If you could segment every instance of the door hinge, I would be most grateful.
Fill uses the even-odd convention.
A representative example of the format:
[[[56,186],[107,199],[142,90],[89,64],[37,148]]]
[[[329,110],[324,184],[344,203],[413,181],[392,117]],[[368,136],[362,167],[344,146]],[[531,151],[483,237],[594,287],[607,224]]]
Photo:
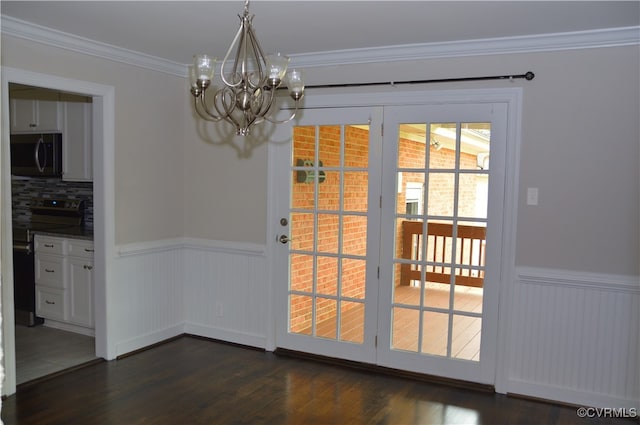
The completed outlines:
[[[378,265],[377,270],[377,277],[379,280],[380,276],[380,268]]]
[[[377,335],[375,336],[374,347],[377,348],[378,342],[378,337]]]
[[[384,134],[384,123],[382,123],[381,126],[381,135],[383,138]]]
[[[381,210],[382,206],[382,194],[379,198],[379,207]]]

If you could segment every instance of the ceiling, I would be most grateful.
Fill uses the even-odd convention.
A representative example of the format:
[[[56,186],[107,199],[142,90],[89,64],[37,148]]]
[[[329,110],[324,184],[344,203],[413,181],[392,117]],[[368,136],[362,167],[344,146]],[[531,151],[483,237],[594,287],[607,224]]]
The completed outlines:
[[[253,23],[264,51],[294,55],[378,47],[512,37],[635,26],[640,25],[640,1],[634,1],[469,1],[256,1],[250,3],[250,12],[255,15]],[[193,53],[207,53],[222,59],[239,25],[238,14],[243,12],[243,1],[73,1],[9,1],[1,0],[0,12],[4,15],[85,38],[182,64],[190,63]]]

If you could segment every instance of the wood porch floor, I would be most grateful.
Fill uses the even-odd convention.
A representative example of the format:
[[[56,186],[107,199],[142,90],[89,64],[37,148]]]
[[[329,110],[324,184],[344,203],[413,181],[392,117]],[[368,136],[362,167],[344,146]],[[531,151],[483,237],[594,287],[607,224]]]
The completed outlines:
[[[446,356],[447,350],[449,318],[448,314],[433,312],[422,312],[423,328],[422,343],[419,350],[419,331],[420,311],[409,308],[394,307],[391,344],[393,349],[433,355]],[[451,351],[450,357],[478,361],[480,355],[481,319],[462,315],[454,315],[452,319]],[[343,312],[341,318],[341,340],[359,343],[363,341],[364,319],[364,306],[358,303],[355,307]],[[482,309],[482,289],[478,288],[457,286],[454,297],[454,309],[459,311],[481,313]],[[435,283],[428,283],[424,292],[424,306],[428,308],[448,309],[450,299],[449,286]],[[413,307],[420,306],[420,288],[408,286],[397,286],[394,293],[394,303]],[[336,338],[337,321],[335,315],[316,324],[316,336],[332,339]],[[309,328],[301,332],[308,334],[312,331]]]

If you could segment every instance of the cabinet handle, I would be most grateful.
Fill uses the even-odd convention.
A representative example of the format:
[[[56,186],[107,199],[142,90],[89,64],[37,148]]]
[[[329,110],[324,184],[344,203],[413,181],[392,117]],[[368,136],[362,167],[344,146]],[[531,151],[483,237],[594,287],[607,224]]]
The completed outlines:
[[[51,248],[52,248],[56,245],[52,244],[44,244],[44,247]]]
[[[53,301],[45,300],[45,303],[51,305],[55,305],[55,302]]]
[[[84,269],[88,270],[92,270],[93,268],[93,266],[89,265],[84,265],[84,267],[83,265]]]
[[[86,252],[94,252],[94,249],[90,249],[86,248],[83,250]]]
[[[53,273],[56,271],[53,269],[46,269],[45,267],[45,272],[49,273]]]
[[[34,128],[37,127],[37,124],[31,123],[29,125],[30,128]]]

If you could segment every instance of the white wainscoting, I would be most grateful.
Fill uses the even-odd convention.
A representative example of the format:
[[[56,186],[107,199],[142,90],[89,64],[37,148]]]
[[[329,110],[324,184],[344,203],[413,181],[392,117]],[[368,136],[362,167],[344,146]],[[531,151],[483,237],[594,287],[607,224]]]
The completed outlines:
[[[118,256],[113,263],[114,269],[113,288],[107,288],[107,294],[114,302],[109,303],[108,319],[110,343],[115,344],[117,356],[139,349],[184,333],[184,297],[183,282],[184,278],[183,245],[182,239],[165,240],[119,246],[117,250]]]
[[[268,327],[267,320],[270,298],[268,288],[269,282],[266,268],[265,247],[257,244],[215,241],[200,239],[179,238],[118,246],[118,257],[115,262],[116,276],[116,287],[108,293],[118,300],[109,311],[109,323],[114,332],[110,339],[116,343],[116,355],[121,355],[184,333],[213,338],[235,343],[262,348],[266,348]]]
[[[510,324],[508,351],[509,362],[507,392],[593,407],[612,407],[639,408],[640,389],[640,285],[638,276],[616,276],[521,267],[517,269],[517,278],[511,289]]]
[[[506,392],[586,406],[640,408],[640,285],[637,277],[619,276],[519,267],[510,290],[507,318],[508,324],[507,364],[497,365],[507,370]],[[110,340],[116,343],[117,356],[183,333],[187,333],[266,349],[274,325],[269,322],[271,297],[269,285],[267,260],[264,245],[181,238],[119,247],[119,256],[116,260],[116,287],[108,293],[118,301],[109,312],[109,322],[112,328]]]
[[[269,292],[269,281],[266,262],[265,245],[192,239],[186,239],[184,246],[184,277],[185,333],[193,334],[261,348],[266,348],[268,331],[272,328],[267,322],[271,299]]]

